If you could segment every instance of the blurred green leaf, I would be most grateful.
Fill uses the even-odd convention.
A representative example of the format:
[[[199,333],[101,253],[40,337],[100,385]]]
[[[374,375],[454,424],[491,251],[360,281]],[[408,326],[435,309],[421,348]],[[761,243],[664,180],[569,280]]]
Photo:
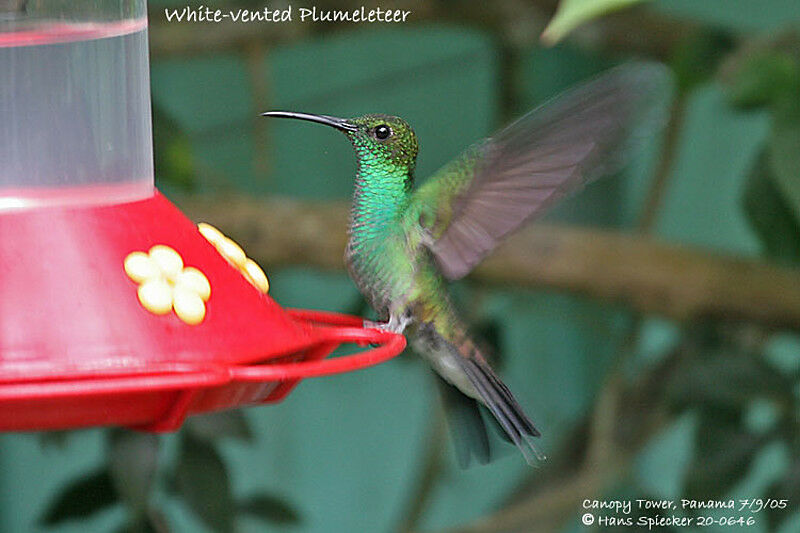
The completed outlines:
[[[190,417],[186,423],[187,430],[194,436],[207,441],[212,441],[224,438],[231,438],[247,442],[253,442],[253,432],[242,409],[235,409]]]
[[[678,372],[669,387],[670,396],[677,405],[688,407],[699,405],[738,409],[742,409],[758,395],[771,398],[779,397],[781,401],[791,396],[793,386],[790,380],[766,364],[763,359],[753,354],[721,349],[719,352],[703,358],[692,358],[684,362],[682,369]]]
[[[795,36],[746,47],[729,60],[723,71],[728,84],[732,103],[742,107],[767,107],[772,113],[772,126],[765,155],[761,156],[751,174],[744,197],[744,206],[751,223],[759,235],[768,255],[783,262],[800,262],[800,98],[800,47]]]
[[[794,97],[794,101],[789,106],[785,106],[778,112],[779,116],[775,117],[768,150],[769,165],[778,186],[793,214],[796,223],[800,222],[800,83]]]
[[[717,408],[701,407],[701,421],[697,428],[695,454],[692,464],[687,470],[685,497],[698,500],[704,500],[722,498],[746,474],[755,454],[763,443],[761,438],[743,431],[738,413]]]
[[[84,518],[108,507],[118,502],[118,497],[115,491],[110,474],[106,469],[89,474],[66,485],[46,509],[40,519],[41,524],[52,526],[70,520]]]
[[[176,485],[179,493],[194,512],[215,532],[228,533],[234,531],[235,506],[233,501],[227,469],[220,455],[211,443],[194,437],[185,431],[182,436],[175,476]]]
[[[743,206],[749,222],[758,235],[764,248],[765,253],[771,258],[784,263],[800,263],[800,224],[797,217],[788,204],[785,197],[778,188],[770,172],[766,154],[762,154],[758,159],[747,182],[743,195]]]
[[[109,436],[108,461],[109,469],[117,494],[130,510],[134,516],[142,516],[146,514],[158,463],[159,439],[157,435],[120,429],[110,430]]]
[[[686,93],[696,86],[708,81],[716,70],[718,65],[729,53],[734,45],[733,39],[726,33],[710,30],[705,30],[698,32],[692,32],[681,38],[672,51],[669,64],[674,73],[680,93]]]
[[[673,376],[668,387],[669,398],[678,409],[695,413],[699,418],[695,434],[693,459],[686,471],[685,485],[682,493],[688,498],[702,500],[722,498],[739,483],[750,470],[755,456],[774,435],[773,429],[753,433],[747,429],[748,414],[752,415],[755,399],[775,406],[778,411],[775,416],[783,416],[783,409],[794,402],[793,381],[768,364],[761,355],[753,350],[740,326],[718,325],[710,328],[693,327],[686,350],[681,354],[680,369]]]
[[[262,493],[254,495],[239,503],[238,508],[241,512],[249,514],[268,522],[283,524],[299,524],[301,520],[300,516],[297,512],[288,502],[277,496]]]
[[[800,67],[792,56],[784,51],[768,49],[762,49],[744,53],[726,68],[727,74],[730,99],[734,105],[746,108],[768,105],[797,88],[800,77]]]
[[[561,0],[555,15],[543,32],[541,37],[542,41],[549,45],[555,44],[561,40],[569,33],[582,24],[607,13],[637,4],[646,0]]]

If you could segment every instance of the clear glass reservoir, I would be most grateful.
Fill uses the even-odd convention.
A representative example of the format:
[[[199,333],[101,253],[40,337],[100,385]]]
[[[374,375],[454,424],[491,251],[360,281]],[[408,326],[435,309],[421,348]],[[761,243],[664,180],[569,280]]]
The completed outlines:
[[[111,203],[149,197],[153,189],[152,143],[146,8],[146,0],[5,0],[0,2],[0,210],[67,204]]]

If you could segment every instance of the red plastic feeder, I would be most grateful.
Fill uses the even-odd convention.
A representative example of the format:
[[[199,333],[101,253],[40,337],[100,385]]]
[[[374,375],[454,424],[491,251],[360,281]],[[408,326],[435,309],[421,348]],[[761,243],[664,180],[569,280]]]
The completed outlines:
[[[106,206],[39,208],[0,213],[0,398],[0,430],[29,430],[115,424],[160,431],[176,429],[188,414],[281,400],[301,378],[351,371],[390,359],[406,346],[403,336],[361,327],[361,319],[317,311],[287,311],[257,289],[200,234],[195,225],[158,192],[149,199]],[[137,285],[123,270],[124,258],[133,251],[147,250],[158,243],[179,250],[185,263],[203,272],[212,286],[206,314],[200,325],[187,325],[173,313],[157,315],[146,310],[137,299]],[[321,360],[342,342],[381,345],[365,352],[329,360]]]
[[[0,102],[0,250],[0,431],[60,429],[100,425],[119,425],[154,431],[175,430],[189,414],[282,400],[301,378],[351,371],[382,362],[398,354],[406,346],[403,336],[362,327],[362,319],[325,312],[284,310],[217,249],[174,205],[153,189],[145,19],[52,24],[40,13],[30,13],[30,24],[21,14],[18,26],[0,26],[0,64],[14,67]],[[198,270],[211,286],[203,301],[193,296],[202,313],[189,318],[178,313],[178,295],[156,314],[144,306],[139,290],[143,282],[134,280],[124,268],[131,252],[147,252],[159,244],[177,251],[186,267]],[[341,343],[378,345],[353,355],[324,360]],[[97,84],[87,74],[108,76],[107,83]],[[83,69],[81,61],[99,62]],[[144,17],[143,1],[137,14]]]

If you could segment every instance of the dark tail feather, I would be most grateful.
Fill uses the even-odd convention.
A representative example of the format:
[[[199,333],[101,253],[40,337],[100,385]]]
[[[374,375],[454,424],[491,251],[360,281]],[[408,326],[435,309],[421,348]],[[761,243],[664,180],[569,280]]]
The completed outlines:
[[[478,402],[462,393],[443,379],[438,378],[440,389],[459,466],[463,468],[469,467],[473,457],[481,464],[487,464],[491,459],[491,451],[489,438],[484,420],[481,415]]]
[[[540,434],[507,387],[500,380],[486,362],[472,358],[462,357],[457,358],[468,378],[503,431],[519,449],[530,465],[536,465],[538,461],[544,460],[545,456],[538,451],[533,442],[533,438],[541,436]]]

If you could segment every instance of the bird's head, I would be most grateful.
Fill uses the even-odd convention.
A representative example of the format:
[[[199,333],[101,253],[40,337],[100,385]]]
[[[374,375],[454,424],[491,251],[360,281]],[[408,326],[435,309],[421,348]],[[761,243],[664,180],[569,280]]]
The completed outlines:
[[[384,164],[402,168],[411,171],[414,167],[418,151],[418,144],[415,133],[408,123],[399,117],[381,114],[369,114],[349,119],[345,119],[324,115],[282,111],[271,111],[261,114],[268,117],[291,118],[315,122],[331,126],[345,133],[353,145],[360,160],[370,159],[379,165]]]

